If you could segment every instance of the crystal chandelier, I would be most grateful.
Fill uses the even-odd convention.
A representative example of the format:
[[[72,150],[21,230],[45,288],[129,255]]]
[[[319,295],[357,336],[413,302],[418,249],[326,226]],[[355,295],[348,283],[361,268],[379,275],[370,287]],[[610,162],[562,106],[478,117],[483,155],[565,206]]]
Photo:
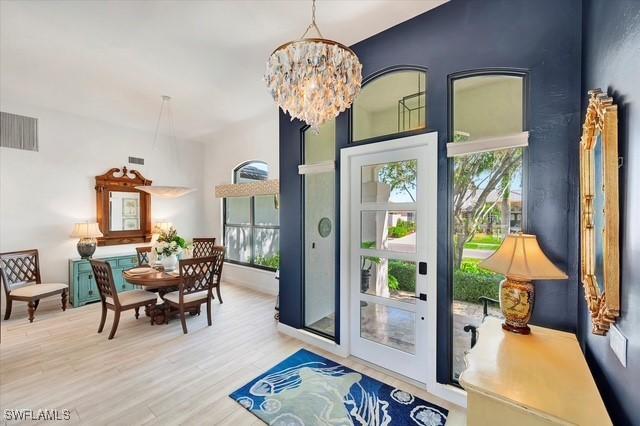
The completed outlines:
[[[177,198],[192,192],[197,189],[181,186],[159,186],[145,185],[143,186],[137,186],[134,188],[160,198]],[[167,103],[167,111],[174,145],[177,145],[175,134],[175,130],[173,126],[173,118],[170,103],[171,97],[169,96],[163,95],[159,114],[156,126],[153,143],[153,147],[154,149],[157,141],[158,133],[165,105]]]
[[[277,48],[268,59],[264,79],[277,105],[293,117],[304,121],[317,131],[321,124],[336,117],[339,113],[349,108],[360,90],[362,79],[362,66],[354,52],[348,47],[338,42],[324,39],[315,21],[315,0],[313,0],[312,11],[312,22],[299,40],[289,42]],[[311,30],[317,31],[317,37],[307,37]]]

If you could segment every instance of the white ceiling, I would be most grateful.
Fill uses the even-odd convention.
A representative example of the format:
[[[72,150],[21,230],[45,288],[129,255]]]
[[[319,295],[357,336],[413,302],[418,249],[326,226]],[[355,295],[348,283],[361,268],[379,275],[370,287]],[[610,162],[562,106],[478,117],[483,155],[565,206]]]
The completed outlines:
[[[195,138],[218,131],[224,126],[263,114],[274,106],[262,80],[265,60],[275,47],[301,35],[310,21],[310,1],[194,1],[29,1],[1,0],[0,5],[0,93],[3,99],[73,113],[143,130],[153,130],[162,94],[171,95],[177,133],[180,138]],[[447,0],[354,0],[344,1],[320,0],[317,4],[317,21],[324,36],[350,45],[441,4]]]

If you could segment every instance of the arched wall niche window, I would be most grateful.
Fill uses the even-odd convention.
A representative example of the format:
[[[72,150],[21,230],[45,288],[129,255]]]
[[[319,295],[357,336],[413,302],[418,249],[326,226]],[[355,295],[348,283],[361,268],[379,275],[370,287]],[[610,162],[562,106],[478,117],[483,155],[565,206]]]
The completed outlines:
[[[223,199],[223,223],[224,243],[226,250],[226,261],[237,264],[261,269],[274,270],[279,269],[279,215],[277,201],[275,195],[258,195],[247,197],[231,197]],[[267,163],[260,161],[249,161],[239,165],[233,169],[233,184],[247,184],[252,182],[268,180],[269,169]]]
[[[359,142],[385,138],[389,136],[414,133],[427,128],[427,73],[425,69],[403,67],[384,71],[368,78],[353,104],[352,111],[352,142]]]
[[[268,179],[268,172],[269,172],[267,163],[260,161],[247,161],[237,166],[233,171],[233,183],[249,183],[255,181],[263,181]]]
[[[508,233],[525,231],[526,194],[523,190],[526,173],[524,158],[528,141],[526,114],[527,73],[523,71],[488,70],[452,75],[449,79],[449,142],[446,147],[453,169],[451,204],[451,260],[452,264],[451,339],[452,369],[450,378],[455,384],[464,367],[464,354],[472,345],[472,333],[465,332],[465,326],[478,327],[485,315],[501,316],[498,301],[499,284],[503,276],[477,268],[478,263],[495,252]]]

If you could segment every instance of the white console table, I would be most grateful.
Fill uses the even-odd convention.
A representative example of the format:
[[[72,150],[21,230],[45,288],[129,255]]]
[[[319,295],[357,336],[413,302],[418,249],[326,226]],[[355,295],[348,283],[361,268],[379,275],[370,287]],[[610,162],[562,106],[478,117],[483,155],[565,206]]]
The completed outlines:
[[[467,418],[469,426],[486,425],[516,425],[521,426],[559,424],[606,426],[612,424],[586,362],[575,335],[568,333],[535,326],[531,326],[531,335],[520,335],[502,330],[500,320],[489,316],[479,328],[479,338],[477,344],[466,356],[467,367],[458,380],[467,392],[468,398]]]

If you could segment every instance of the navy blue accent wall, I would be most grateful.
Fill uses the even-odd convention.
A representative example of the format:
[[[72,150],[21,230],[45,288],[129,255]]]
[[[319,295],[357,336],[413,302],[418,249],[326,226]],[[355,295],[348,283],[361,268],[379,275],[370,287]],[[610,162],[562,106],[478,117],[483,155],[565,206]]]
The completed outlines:
[[[280,322],[299,329],[304,326],[303,307],[303,282],[304,272],[303,243],[304,239],[303,222],[304,215],[303,206],[303,184],[302,179],[298,174],[297,166],[302,163],[302,152],[301,133],[304,123],[298,120],[290,121],[290,117],[280,110],[279,123],[279,136],[280,140],[279,153],[280,169],[279,173],[280,185],[280,267],[279,292]]]
[[[579,337],[583,345],[586,357],[615,425],[640,424],[640,394],[637,390],[640,382],[640,220],[640,98],[640,2],[636,0],[586,0],[584,4],[583,39],[583,93],[592,88],[601,88],[609,93],[618,105],[619,123],[619,155],[624,156],[624,165],[620,170],[620,190],[621,206],[620,210],[621,262],[621,316],[617,327],[628,337],[627,369],[622,366],[609,347],[609,338],[591,334],[591,321],[581,290],[579,297]]]
[[[394,66],[411,65],[427,68],[428,128],[439,131],[438,190],[438,303],[439,307],[438,336],[438,380],[448,382],[449,302],[449,208],[447,201],[450,182],[445,145],[448,140],[447,76],[462,71],[487,68],[525,69],[529,72],[528,129],[531,133],[527,164],[529,175],[527,190],[528,232],[537,234],[542,247],[550,258],[570,275],[569,281],[537,282],[533,323],[575,332],[577,323],[577,284],[578,234],[576,205],[578,188],[573,177],[577,169],[577,142],[580,136],[581,0],[453,0],[447,3],[352,46],[363,64],[364,77]],[[302,218],[301,180],[296,171],[301,159],[300,132],[302,124],[280,113],[281,253],[280,304],[282,322],[294,327],[302,327]],[[345,113],[337,118],[337,151],[349,144],[349,114]]]

